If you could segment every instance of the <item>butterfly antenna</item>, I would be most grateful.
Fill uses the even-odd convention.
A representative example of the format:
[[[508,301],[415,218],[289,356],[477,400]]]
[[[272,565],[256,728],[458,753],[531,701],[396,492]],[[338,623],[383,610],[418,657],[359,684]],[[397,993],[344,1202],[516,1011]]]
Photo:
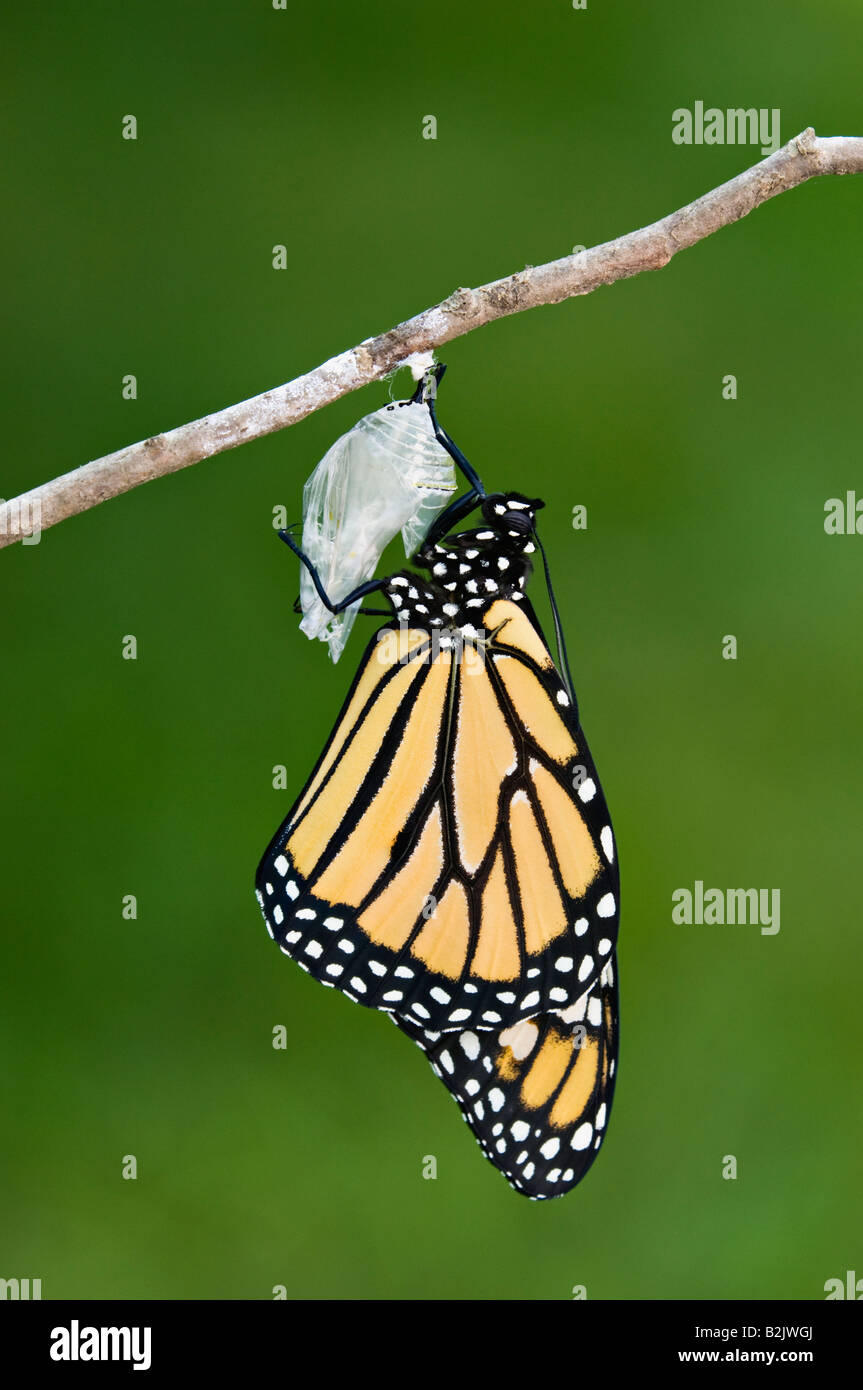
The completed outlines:
[[[550,570],[545,550],[535,529],[534,535],[542,557],[548,594],[553,617],[558,660],[563,680],[571,701],[573,709],[577,713],[577,705],[559,611],[551,580]]]

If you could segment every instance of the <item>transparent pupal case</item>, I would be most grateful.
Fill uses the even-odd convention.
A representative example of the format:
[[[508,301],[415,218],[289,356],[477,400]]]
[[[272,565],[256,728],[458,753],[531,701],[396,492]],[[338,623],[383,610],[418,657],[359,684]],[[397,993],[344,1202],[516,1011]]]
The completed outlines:
[[[304,488],[302,549],[316,567],[325,591],[335,603],[373,576],[384,548],[400,530],[407,558],[416,551],[434,520],[458,488],[453,459],[436,438],[428,406],[418,400],[390,404],[361,419],[331,447],[311,475]],[[301,630],[310,638],[327,642],[333,663],[338,661],[350,633],[361,600],[335,616],[320,599],[305,567],[301,568]]]

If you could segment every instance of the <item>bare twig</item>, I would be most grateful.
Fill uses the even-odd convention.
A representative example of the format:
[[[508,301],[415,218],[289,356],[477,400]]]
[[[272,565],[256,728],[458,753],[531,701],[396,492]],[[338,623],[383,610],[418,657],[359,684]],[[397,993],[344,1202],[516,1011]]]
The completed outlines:
[[[298,379],[210,415],[83,465],[0,506],[0,548],[142,484],[292,424],[359,387],[386,376],[411,354],[429,351],[493,320],[541,305],[553,304],[639,273],[664,267],[675,254],[744,216],[765,201],[815,176],[863,172],[863,137],[818,138],[810,127],[764,160],[685,207],[648,226],[598,246],[473,289],[459,289],[440,304],[331,359]]]

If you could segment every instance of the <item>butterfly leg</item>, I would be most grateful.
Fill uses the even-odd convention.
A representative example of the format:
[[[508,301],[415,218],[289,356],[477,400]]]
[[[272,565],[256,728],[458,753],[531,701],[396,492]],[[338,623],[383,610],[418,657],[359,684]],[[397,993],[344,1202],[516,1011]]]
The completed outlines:
[[[446,370],[445,364],[438,363],[427,372],[417,385],[412,401],[426,404],[435,436],[439,443],[451,456],[469,485],[469,492],[454,500],[438,517],[425,539],[425,544],[433,543],[448,532],[459,520],[476,506],[487,495],[481,479],[465,456],[437,420],[435,405],[437,388]]]
[[[331,600],[325,590],[315,565],[295,541],[289,531],[281,529],[278,533],[280,539],[286,543],[306,568],[311,577],[321,602],[334,614],[339,614],[366,595],[379,590],[383,587],[384,580],[373,580],[359,586],[344,598],[336,603]],[[390,616],[387,611],[384,616]]]
[[[443,448],[448,452],[462,472],[470,485],[470,492],[466,495],[472,499],[483,499],[487,495],[480,477],[458,447],[440,425],[435,415],[433,405],[430,401],[429,410],[436,438]],[[463,497],[457,501],[464,503],[467,498]]]

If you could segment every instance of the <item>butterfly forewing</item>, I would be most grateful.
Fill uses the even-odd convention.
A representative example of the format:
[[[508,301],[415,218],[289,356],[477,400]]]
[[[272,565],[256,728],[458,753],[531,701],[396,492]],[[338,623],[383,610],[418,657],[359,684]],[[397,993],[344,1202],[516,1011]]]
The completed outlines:
[[[482,610],[481,624],[465,628],[463,642],[420,627],[385,625],[370,643],[335,729],[310,781],[269,847],[257,872],[257,894],[269,929],[279,945],[314,977],[368,1006],[395,1012],[420,1030],[504,1029],[534,1015],[570,1007],[594,985],[615,948],[618,914],[617,872],[609,816],[583,733],[530,606],[499,597]]]

